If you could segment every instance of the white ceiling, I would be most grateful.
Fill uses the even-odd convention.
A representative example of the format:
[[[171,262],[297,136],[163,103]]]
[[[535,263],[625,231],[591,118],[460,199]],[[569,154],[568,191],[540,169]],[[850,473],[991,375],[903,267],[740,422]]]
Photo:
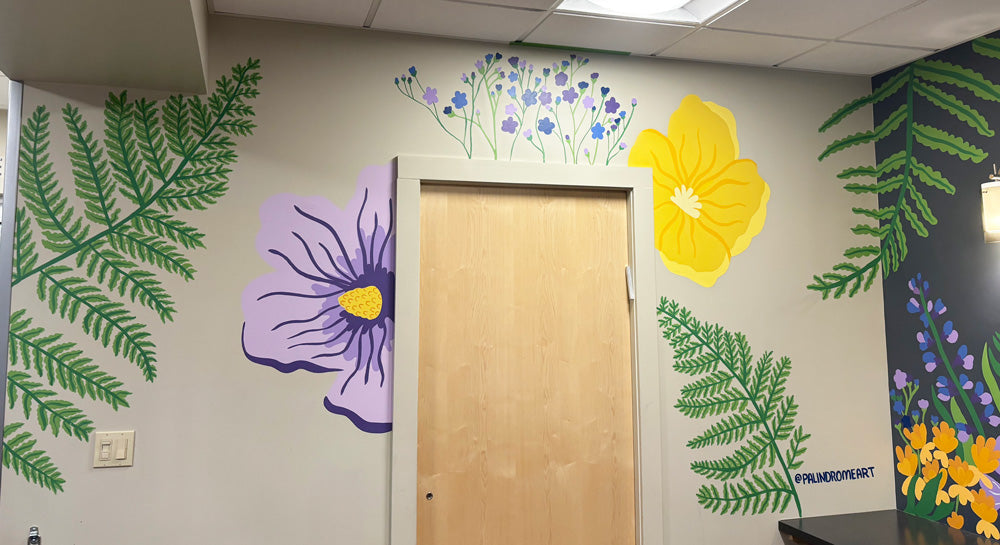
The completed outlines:
[[[733,0],[730,9],[702,24],[667,24],[623,18],[611,19],[555,11],[562,0],[209,0],[209,9],[214,13],[508,43],[521,42],[618,51],[638,55],[862,75],[873,75],[1000,28],[1000,0]]]

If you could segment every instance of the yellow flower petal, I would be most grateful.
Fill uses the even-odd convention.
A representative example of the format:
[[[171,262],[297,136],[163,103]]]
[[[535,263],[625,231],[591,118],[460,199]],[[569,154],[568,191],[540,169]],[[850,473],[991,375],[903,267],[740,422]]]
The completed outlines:
[[[735,118],[730,111],[716,104],[703,102],[697,96],[689,95],[683,99],[680,106],[671,116],[667,136],[650,128],[641,132],[629,155],[629,166],[652,168],[654,185],[654,224],[656,245],[667,269],[709,288],[728,268],[731,257],[745,250],[754,236],[760,233],[766,218],[766,206],[771,190],[757,172],[756,163],[747,159],[739,160]]]
[[[991,523],[984,520],[980,520],[976,526],[976,531],[981,534],[989,538],[996,539],[1000,539],[1000,533],[994,524]]]
[[[957,484],[952,484],[949,488],[948,493],[949,497],[957,498],[961,505],[965,505],[974,499],[973,497],[973,493],[965,487]]]
[[[954,512],[948,517],[947,522],[950,527],[957,529],[961,529],[964,525],[964,517],[956,512]]]

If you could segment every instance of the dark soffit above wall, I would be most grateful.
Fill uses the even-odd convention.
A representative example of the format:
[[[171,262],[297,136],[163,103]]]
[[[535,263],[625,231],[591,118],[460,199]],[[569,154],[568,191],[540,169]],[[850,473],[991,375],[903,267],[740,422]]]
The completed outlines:
[[[0,71],[12,79],[22,81],[91,84],[196,93],[206,91],[205,32],[208,11],[203,0],[0,0]]]

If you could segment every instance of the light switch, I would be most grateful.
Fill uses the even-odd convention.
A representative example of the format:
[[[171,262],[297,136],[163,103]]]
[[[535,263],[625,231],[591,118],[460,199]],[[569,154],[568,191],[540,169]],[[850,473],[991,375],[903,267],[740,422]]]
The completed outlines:
[[[94,445],[94,456],[93,467],[97,468],[106,467],[127,467],[133,465],[133,461],[135,442],[135,431],[120,431],[118,432],[95,432]]]

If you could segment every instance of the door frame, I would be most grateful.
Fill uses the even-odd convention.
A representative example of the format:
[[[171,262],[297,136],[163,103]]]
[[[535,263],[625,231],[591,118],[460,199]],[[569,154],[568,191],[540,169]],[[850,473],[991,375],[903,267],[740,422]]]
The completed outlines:
[[[622,167],[604,167],[413,156],[398,156],[396,160],[396,262],[394,368],[393,383],[393,427],[391,445],[390,545],[417,545],[417,449],[419,349],[420,253],[420,191],[423,183],[489,186],[529,186],[559,189],[598,189],[621,190],[627,194],[629,263],[632,273],[635,297],[630,306],[632,344],[634,453],[637,545],[662,544],[664,539],[660,385],[657,340],[653,211],[653,182],[650,168]]]

